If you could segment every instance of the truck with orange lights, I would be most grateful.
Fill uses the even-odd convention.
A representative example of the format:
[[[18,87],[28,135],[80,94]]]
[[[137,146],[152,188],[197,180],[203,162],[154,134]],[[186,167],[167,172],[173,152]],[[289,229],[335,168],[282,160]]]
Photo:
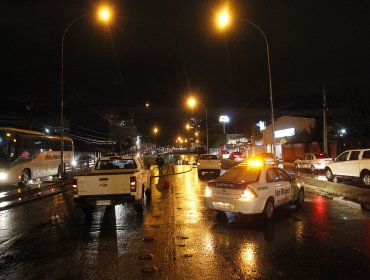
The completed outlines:
[[[85,215],[90,215],[95,207],[108,206],[113,206],[126,203],[133,203],[135,209],[138,214],[142,213],[144,208],[144,198],[151,199],[151,174],[149,170],[145,168],[144,164],[140,157],[136,156],[111,156],[109,157],[102,157],[98,159],[94,165],[90,174],[79,176],[75,176],[73,180],[73,188],[74,202],[76,206],[82,208]]]

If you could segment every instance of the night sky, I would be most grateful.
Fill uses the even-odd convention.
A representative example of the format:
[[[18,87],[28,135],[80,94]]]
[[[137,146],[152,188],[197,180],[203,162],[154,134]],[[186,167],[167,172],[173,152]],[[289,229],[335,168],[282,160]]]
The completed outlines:
[[[76,18],[84,14],[90,14],[71,26],[64,39],[65,91],[65,116],[71,123],[72,132],[78,135],[107,137],[109,119],[130,119],[132,110],[136,106],[134,118],[142,135],[149,135],[150,128],[157,124],[161,132],[158,140],[164,144],[173,143],[175,136],[181,133],[186,119],[193,115],[204,118],[204,110],[200,107],[192,112],[184,107],[189,88],[207,108],[210,126],[217,126],[219,114],[228,114],[232,121],[227,128],[230,133],[250,133],[250,127],[259,120],[270,120],[266,46],[262,36],[255,28],[246,22],[234,20],[232,29],[223,34],[217,31],[213,25],[213,12],[223,1],[199,0],[174,1],[166,0],[153,1],[127,0],[105,2],[114,8],[114,17],[108,27],[96,21],[94,10],[101,1],[62,0],[58,1],[36,0],[32,1],[2,0],[0,4],[1,88],[1,103],[0,108],[1,126],[21,125],[22,116],[29,117],[30,113],[26,105],[33,103],[32,116],[36,126],[51,125],[59,118],[61,58],[61,39],[66,27]],[[229,1],[236,18],[246,18],[254,22],[265,32],[270,44],[272,79],[275,113],[276,117],[287,115],[320,117],[322,102],[322,86],[326,85],[328,92],[329,112],[339,111],[349,100],[369,100],[370,30],[369,3],[364,0],[349,1],[275,0]],[[146,102],[151,104],[150,111],[139,106]]]

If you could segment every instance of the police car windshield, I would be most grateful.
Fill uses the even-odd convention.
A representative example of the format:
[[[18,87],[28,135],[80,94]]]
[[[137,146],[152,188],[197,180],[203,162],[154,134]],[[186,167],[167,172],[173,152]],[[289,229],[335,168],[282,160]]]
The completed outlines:
[[[260,169],[258,168],[253,168],[242,166],[238,166],[240,167],[236,167],[232,168],[219,177],[218,180],[227,181],[233,181],[249,183],[256,182],[259,180],[260,173]]]

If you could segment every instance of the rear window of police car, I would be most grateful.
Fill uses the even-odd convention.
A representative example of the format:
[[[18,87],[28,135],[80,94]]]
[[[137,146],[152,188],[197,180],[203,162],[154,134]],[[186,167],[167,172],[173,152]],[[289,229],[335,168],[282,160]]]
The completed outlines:
[[[240,167],[235,167],[230,169],[218,178],[218,180],[230,181],[243,182],[249,183],[253,182],[257,182],[259,179],[260,173],[260,169],[256,168]]]

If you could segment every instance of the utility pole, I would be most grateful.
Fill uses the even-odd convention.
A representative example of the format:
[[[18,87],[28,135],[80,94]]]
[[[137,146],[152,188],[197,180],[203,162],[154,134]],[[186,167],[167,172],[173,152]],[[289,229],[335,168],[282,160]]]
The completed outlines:
[[[326,98],[327,92],[325,85],[324,85],[322,89],[323,99],[323,108],[322,106],[323,112],[323,143],[324,153],[328,153],[328,147],[327,130],[327,118],[326,113],[328,109],[327,106]]]

